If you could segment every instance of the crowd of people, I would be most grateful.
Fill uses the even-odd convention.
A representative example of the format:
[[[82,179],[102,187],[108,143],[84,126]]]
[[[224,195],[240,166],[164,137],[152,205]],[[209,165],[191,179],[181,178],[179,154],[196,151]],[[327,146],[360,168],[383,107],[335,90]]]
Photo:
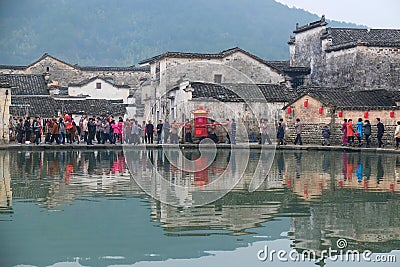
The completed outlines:
[[[193,125],[188,119],[185,123],[174,121],[171,124],[167,118],[165,121],[159,120],[155,126],[151,120],[140,122],[134,119],[128,119],[124,121],[122,117],[115,119],[111,116],[107,117],[100,116],[96,117],[83,116],[76,122],[66,111],[63,116],[58,117],[54,116],[50,119],[41,119],[40,117],[10,118],[10,140],[14,140],[19,144],[58,144],[60,145],[84,142],[88,145],[101,144],[117,144],[115,143],[139,144],[168,143],[179,144],[179,134],[184,130],[184,136],[183,140],[188,143],[193,143],[192,133]],[[214,124],[210,125],[210,138],[217,143],[219,141],[216,129],[217,125],[224,125],[227,130],[227,142],[235,144],[236,127],[236,123],[227,119],[227,123]]]
[[[122,143],[133,144],[158,144],[167,143],[178,144],[182,132],[182,142],[193,143],[193,124],[188,120],[181,122],[174,121],[170,124],[169,119],[159,120],[155,126],[151,120],[140,122],[134,119],[128,119],[124,121],[122,117],[115,119],[111,116],[107,117],[100,116],[96,117],[82,116],[77,122],[66,112],[61,116],[50,119],[32,118],[10,118],[10,140],[14,140],[19,144],[53,144],[78,143],[83,142],[89,145],[110,143],[111,144]],[[363,120],[359,118],[356,124],[350,119],[344,119],[341,128],[342,134],[342,145],[347,146],[370,147],[371,143],[372,126],[369,120]],[[216,143],[223,142],[229,144],[236,144],[236,123],[234,119],[226,119],[226,121],[218,123],[215,122],[208,124],[208,137]],[[261,119],[259,126],[259,143],[263,145],[273,143],[270,135],[275,124],[265,119]],[[285,135],[289,129],[281,117],[276,128],[276,139],[278,145],[285,145]],[[386,129],[380,119],[376,117],[376,136],[379,148],[384,147],[382,139]],[[296,136],[293,143],[303,145],[302,138],[303,125],[298,117],[293,125]],[[323,145],[331,146],[331,131],[326,124],[322,129]],[[400,121],[398,121],[394,136],[396,141],[395,150],[400,148]],[[220,125],[223,129],[224,137],[221,136],[221,131],[217,129]],[[254,141],[254,133],[251,137]]]

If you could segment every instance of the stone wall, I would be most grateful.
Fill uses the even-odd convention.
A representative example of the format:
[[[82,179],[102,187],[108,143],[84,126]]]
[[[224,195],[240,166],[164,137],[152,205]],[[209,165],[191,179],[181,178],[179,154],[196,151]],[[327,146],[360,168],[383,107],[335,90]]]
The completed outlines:
[[[310,67],[311,69],[310,78],[312,83],[317,77],[316,76],[315,70],[323,66],[325,59],[325,54],[322,47],[322,43],[320,37],[322,33],[326,28],[322,26],[305,31],[296,34],[294,44],[290,44],[290,66],[297,66]]]
[[[336,87],[347,86],[357,89],[375,89],[379,88],[390,89],[400,89],[400,49],[389,47],[374,47],[358,46],[353,48],[326,53],[326,59],[323,65],[319,66],[312,71],[313,83],[320,86]]]
[[[388,89],[400,89],[400,49],[395,47],[370,47],[363,45],[358,45],[354,47],[330,51],[329,49],[330,40],[320,40],[326,27],[322,26],[305,31],[297,33],[295,37],[295,41],[290,45],[290,58],[291,66],[309,66],[311,69],[310,77],[312,85],[328,87],[351,87],[355,89],[375,89],[379,88]]]

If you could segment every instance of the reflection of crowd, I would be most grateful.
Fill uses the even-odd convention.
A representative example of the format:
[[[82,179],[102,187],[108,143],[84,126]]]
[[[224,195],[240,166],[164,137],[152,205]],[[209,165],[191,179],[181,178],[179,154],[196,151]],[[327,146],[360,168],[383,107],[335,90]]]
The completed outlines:
[[[10,153],[10,167],[13,171],[11,173],[13,179],[18,179],[34,177],[38,179],[45,178],[54,178],[58,179],[61,177],[65,179],[65,183],[69,184],[70,178],[74,175],[97,175],[121,173],[126,173],[125,159],[123,151],[112,150],[88,151],[64,151],[40,152]]]

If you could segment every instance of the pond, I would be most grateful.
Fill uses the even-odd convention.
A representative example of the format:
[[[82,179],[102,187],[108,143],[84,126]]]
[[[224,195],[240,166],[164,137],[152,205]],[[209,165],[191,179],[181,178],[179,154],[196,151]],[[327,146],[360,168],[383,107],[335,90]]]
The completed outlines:
[[[131,151],[109,150],[0,151],[0,266],[239,266],[286,266],[288,262],[295,266],[365,266],[397,266],[400,258],[400,155],[314,151],[277,151],[272,159],[270,172],[268,163],[263,164],[263,155],[257,150],[251,150],[248,159],[242,153],[223,149],[216,150],[215,158],[207,166],[193,173],[177,168],[171,163],[179,157],[179,151],[146,150],[136,149]],[[153,173],[160,173],[169,183],[180,186],[163,188]],[[181,154],[187,159],[199,158],[197,150],[185,149]],[[360,259],[345,258],[343,254],[349,251],[359,251]],[[240,169],[244,166],[242,178],[234,183],[229,182]],[[228,173],[222,183],[206,187],[224,173]],[[199,199],[213,195],[204,205],[194,205]],[[256,177],[257,186],[251,187]]]

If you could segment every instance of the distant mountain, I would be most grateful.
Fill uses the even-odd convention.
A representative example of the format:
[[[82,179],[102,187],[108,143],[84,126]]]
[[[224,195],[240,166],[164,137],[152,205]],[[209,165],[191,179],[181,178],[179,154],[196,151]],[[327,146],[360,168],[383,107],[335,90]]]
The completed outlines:
[[[0,0],[0,64],[25,65],[30,63],[47,53],[73,64],[86,65],[116,65],[123,66],[132,65],[143,59],[168,51],[206,52],[213,53],[233,47],[238,46],[263,58],[274,60],[288,59],[289,55],[287,42],[297,22],[301,25],[319,19],[317,16],[300,9],[291,8],[271,0],[118,0]],[[329,26],[356,27],[356,25],[329,21]]]

